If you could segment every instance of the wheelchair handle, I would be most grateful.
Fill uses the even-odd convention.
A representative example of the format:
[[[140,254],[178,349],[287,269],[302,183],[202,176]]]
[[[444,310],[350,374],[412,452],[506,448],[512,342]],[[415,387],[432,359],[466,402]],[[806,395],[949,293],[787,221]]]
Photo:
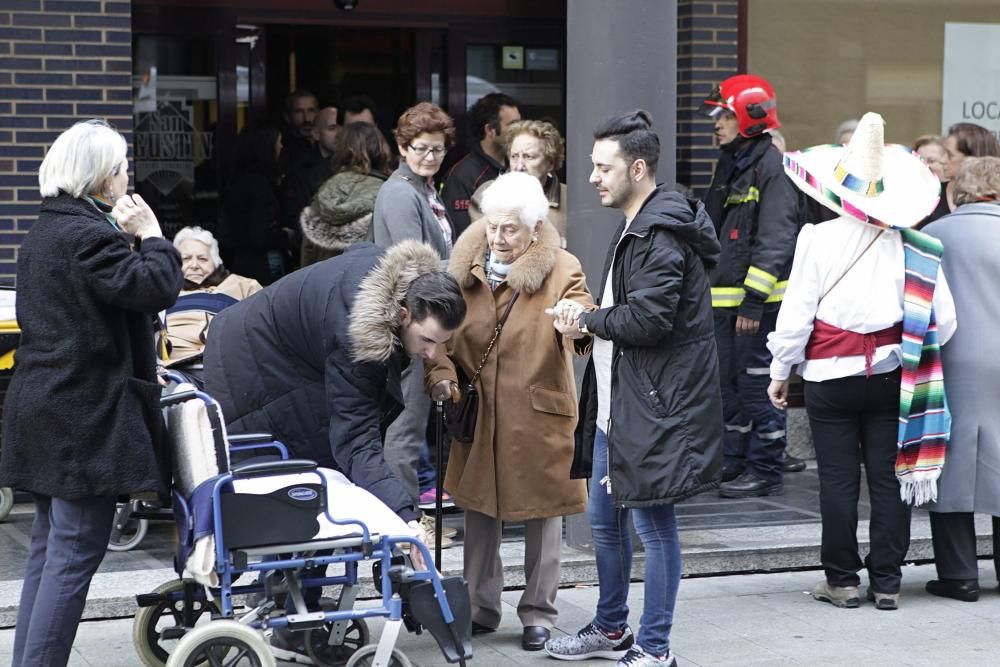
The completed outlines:
[[[160,399],[160,404],[161,408],[164,408],[176,405],[194,399],[198,398],[197,392],[193,390],[186,391],[175,393]]]
[[[267,461],[242,465],[233,468],[231,472],[234,479],[245,478],[268,475],[276,473],[286,474],[315,471],[319,465],[314,461],[306,459],[286,459],[288,460]]]

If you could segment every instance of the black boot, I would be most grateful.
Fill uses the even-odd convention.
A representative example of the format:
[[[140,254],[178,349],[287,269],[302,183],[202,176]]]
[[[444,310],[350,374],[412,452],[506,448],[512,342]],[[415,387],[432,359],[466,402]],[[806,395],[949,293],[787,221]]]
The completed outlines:
[[[769,482],[760,478],[751,471],[747,470],[734,480],[721,484],[719,488],[719,495],[724,498],[744,498],[777,495],[783,494],[783,486],[781,481]]]

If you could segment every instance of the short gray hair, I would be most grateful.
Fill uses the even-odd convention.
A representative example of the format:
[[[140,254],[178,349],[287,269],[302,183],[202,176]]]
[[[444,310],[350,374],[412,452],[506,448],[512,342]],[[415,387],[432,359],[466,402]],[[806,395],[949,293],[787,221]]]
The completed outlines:
[[[200,242],[208,247],[213,264],[217,268],[222,265],[222,261],[219,250],[219,244],[217,240],[211,232],[198,226],[189,226],[183,228],[177,232],[173,240],[174,245],[179,251],[181,245],[184,241],[191,240]]]
[[[856,130],[859,124],[859,119],[848,119],[839,124],[834,135],[833,143],[838,144],[842,144],[841,139],[842,135],[849,132],[852,133]]]
[[[523,172],[508,172],[498,177],[483,193],[481,209],[485,217],[497,213],[505,214],[517,213],[521,224],[528,227],[534,226],[538,221],[547,219],[549,204],[538,178]]]
[[[47,153],[39,170],[39,184],[41,197],[56,197],[62,192],[77,198],[87,194],[94,193],[112,177],[117,175],[122,163],[126,159],[128,147],[125,138],[104,120],[94,119],[76,123],[57,137]]]
[[[983,201],[994,201],[1000,199],[1000,158],[988,156],[982,157],[965,157],[953,182],[953,195],[956,206]]]

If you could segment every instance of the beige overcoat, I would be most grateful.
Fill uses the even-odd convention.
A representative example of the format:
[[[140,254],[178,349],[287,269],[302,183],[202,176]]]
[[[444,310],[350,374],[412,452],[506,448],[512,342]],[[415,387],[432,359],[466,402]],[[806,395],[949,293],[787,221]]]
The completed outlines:
[[[580,262],[560,246],[559,233],[547,222],[536,240],[513,264],[506,282],[491,291],[485,275],[486,234],[485,219],[474,222],[456,242],[447,270],[459,281],[468,309],[465,321],[434,359],[425,363],[428,390],[441,380],[456,380],[455,363],[471,378],[515,289],[521,293],[482,372],[479,385],[480,405],[474,444],[452,443],[444,486],[458,505],[499,519],[515,521],[580,513],[587,506],[585,481],[569,479],[574,449],[574,431],[577,420],[577,399],[572,362],[574,355],[589,352],[590,338],[574,342],[559,335],[545,309],[566,298],[590,307],[592,303]]]

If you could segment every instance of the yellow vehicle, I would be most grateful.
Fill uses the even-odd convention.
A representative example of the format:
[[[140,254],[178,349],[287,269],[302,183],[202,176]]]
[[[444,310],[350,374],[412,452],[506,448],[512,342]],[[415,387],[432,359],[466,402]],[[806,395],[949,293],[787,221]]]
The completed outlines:
[[[20,338],[20,330],[15,316],[13,287],[0,287],[0,406],[5,397],[7,389],[13,374],[14,356]],[[14,504],[14,490],[9,487],[0,487],[0,521],[4,520],[9,514]]]

